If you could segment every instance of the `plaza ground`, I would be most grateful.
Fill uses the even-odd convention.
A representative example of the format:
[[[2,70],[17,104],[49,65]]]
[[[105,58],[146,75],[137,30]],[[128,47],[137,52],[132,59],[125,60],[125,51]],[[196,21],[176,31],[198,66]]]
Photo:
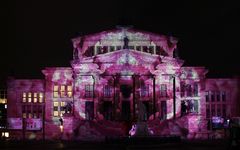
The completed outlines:
[[[170,140],[152,141],[152,142],[147,139],[146,140],[140,139],[136,139],[138,140],[124,141],[119,141],[95,142],[91,142],[69,141],[0,141],[0,149],[13,149],[11,150],[18,149],[25,149],[23,150],[32,149],[36,150],[59,149],[63,149],[74,150],[78,149],[83,150],[97,150],[101,149],[108,150],[141,150],[145,149],[156,150],[177,150],[181,149],[188,150],[186,149],[197,150],[223,150],[240,149],[239,145],[233,146],[231,144],[229,139],[213,140],[196,140],[192,141],[188,140]]]

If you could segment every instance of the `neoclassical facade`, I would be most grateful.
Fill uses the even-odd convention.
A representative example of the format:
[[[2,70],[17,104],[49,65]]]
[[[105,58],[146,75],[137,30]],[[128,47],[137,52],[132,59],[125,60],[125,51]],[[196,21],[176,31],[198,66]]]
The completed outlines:
[[[79,37],[72,39],[73,47],[73,60],[71,60],[69,67],[48,67],[41,71],[45,75],[45,79],[18,79],[10,78],[8,82],[8,118],[10,135],[17,138],[38,138],[55,139],[59,138],[84,140],[85,139],[102,139],[107,136],[126,136],[130,126],[137,122],[146,122],[155,135],[178,135],[188,138],[203,138],[207,136],[200,134],[211,129],[211,118],[217,116],[226,118],[239,115],[239,80],[236,78],[230,79],[207,79],[206,75],[208,71],[205,67],[198,67],[184,66],[184,60],[182,60],[175,55],[178,40],[174,37],[141,31],[130,28],[119,28],[103,32]],[[164,127],[164,123],[172,123],[172,127],[178,127],[179,130]],[[180,132],[184,128],[187,132]]]

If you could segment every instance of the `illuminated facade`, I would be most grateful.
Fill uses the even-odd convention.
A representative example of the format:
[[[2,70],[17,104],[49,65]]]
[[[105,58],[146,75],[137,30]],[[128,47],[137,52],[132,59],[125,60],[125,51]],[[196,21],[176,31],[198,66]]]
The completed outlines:
[[[129,129],[126,124],[132,124],[137,121],[142,121],[146,122],[155,135],[177,135],[188,138],[205,138],[205,135],[199,134],[208,130],[208,121],[213,116],[221,116],[225,118],[239,115],[238,104],[237,100],[239,97],[238,79],[206,79],[205,76],[208,71],[203,67],[195,67],[183,66],[184,61],[174,56],[178,41],[176,38],[127,28],[121,28],[90,35],[88,35],[72,39],[73,47],[73,59],[71,62],[71,67],[56,67],[46,68],[41,72],[45,75],[45,79],[39,80],[29,80],[9,79],[8,84],[8,118],[11,134],[17,138],[38,138],[55,139],[59,138],[84,140],[85,139],[103,139],[107,136],[126,136]],[[167,123],[172,123],[172,128],[163,126]],[[184,129],[188,132],[185,134],[181,131],[179,131]]]

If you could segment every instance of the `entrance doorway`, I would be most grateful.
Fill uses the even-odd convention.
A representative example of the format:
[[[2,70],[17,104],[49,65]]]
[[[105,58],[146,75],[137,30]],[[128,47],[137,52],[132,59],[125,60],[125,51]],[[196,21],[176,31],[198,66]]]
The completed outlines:
[[[127,121],[129,121],[131,118],[130,103],[130,101],[122,101],[122,113],[121,111],[122,120]]]

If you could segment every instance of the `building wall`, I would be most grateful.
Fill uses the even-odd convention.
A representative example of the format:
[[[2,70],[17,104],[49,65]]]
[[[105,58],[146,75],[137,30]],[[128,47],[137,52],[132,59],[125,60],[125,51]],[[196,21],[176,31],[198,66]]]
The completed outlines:
[[[171,123],[170,121],[174,119],[174,100],[175,102],[175,115],[176,119],[179,124],[177,128],[186,129],[188,130],[190,137],[198,132],[207,130],[207,121],[212,116],[207,117],[207,106],[210,101],[206,102],[206,91],[225,91],[227,107],[226,108],[226,116],[235,116],[239,115],[239,110],[237,104],[239,104],[239,87],[237,79],[206,79],[207,71],[205,67],[199,67],[183,66],[184,61],[172,55],[177,46],[177,39],[173,37],[169,37],[152,33],[130,29],[117,29],[77,38],[72,39],[73,45],[73,60],[70,62],[72,67],[48,67],[41,71],[45,76],[45,80],[28,80],[12,79],[8,81],[8,118],[22,118],[23,92],[40,92],[44,93],[44,123],[42,132],[46,139],[73,138],[84,139],[84,137],[95,138],[113,135],[127,135],[122,131],[127,127],[122,127],[123,122],[126,121],[132,124],[138,121],[144,121],[154,128],[156,134],[166,134],[164,129],[159,130],[166,122]],[[166,129],[170,135],[177,132],[170,129]],[[151,123],[155,121],[159,121],[156,127]],[[172,126],[177,126],[175,121]],[[101,124],[102,120],[105,127]],[[63,124],[63,130],[60,128]]]

